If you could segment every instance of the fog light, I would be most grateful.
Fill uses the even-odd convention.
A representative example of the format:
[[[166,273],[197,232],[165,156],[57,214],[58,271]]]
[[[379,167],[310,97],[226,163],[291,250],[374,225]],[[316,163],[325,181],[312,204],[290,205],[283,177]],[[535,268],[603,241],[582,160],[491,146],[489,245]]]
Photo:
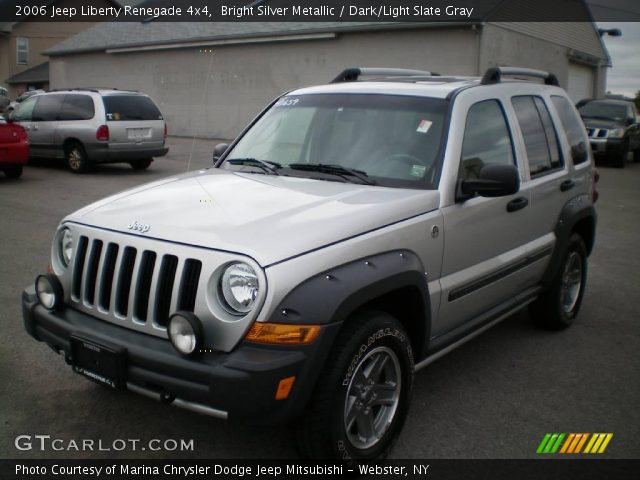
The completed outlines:
[[[197,316],[192,313],[180,311],[175,313],[169,318],[168,327],[168,335],[171,342],[178,352],[185,355],[190,355],[198,351],[202,340],[202,326]]]
[[[57,277],[52,274],[42,274],[37,277],[35,283],[35,289],[39,301],[47,310],[54,310],[59,308],[63,303],[63,289]]]

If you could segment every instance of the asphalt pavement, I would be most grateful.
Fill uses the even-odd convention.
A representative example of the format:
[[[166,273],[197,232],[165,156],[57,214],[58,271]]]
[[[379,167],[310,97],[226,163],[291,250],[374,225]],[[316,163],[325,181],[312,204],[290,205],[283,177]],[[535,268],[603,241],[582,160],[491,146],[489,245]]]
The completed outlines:
[[[607,458],[640,458],[640,231],[640,164],[629,163],[624,171],[602,166],[596,247],[590,259],[587,292],[579,317],[570,329],[557,333],[535,329],[525,309],[416,374],[413,400],[406,426],[391,456],[395,458],[535,458],[537,446],[546,432],[613,432],[613,437],[603,456]],[[208,166],[215,141],[169,138],[170,155],[155,161],[147,171],[135,171],[126,165],[102,166],[85,175],[73,175],[59,163],[43,162],[27,166],[21,180],[11,182],[0,174],[0,342],[0,458],[281,458],[296,458],[295,447],[286,427],[268,428],[225,422],[161,404],[132,393],[111,391],[75,375],[62,359],[44,344],[36,342],[23,330],[20,303],[21,290],[48,266],[51,238],[59,221],[68,213],[119,190],[187,170]],[[193,451],[154,451],[144,447],[153,439],[193,440]],[[63,450],[44,449],[35,440],[30,449],[16,449],[16,436],[50,435]],[[69,444],[88,439],[112,451],[75,451]],[[140,440],[135,451],[129,447],[117,452],[112,448],[120,439]]]

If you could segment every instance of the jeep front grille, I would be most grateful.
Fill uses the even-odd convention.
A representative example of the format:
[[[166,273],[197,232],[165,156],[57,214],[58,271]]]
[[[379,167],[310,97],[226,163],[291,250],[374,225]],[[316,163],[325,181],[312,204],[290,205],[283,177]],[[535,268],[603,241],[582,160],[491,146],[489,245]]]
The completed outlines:
[[[159,254],[152,250],[127,246],[123,248],[118,244],[84,236],[79,238],[72,276],[71,301],[104,314],[112,315],[119,319],[141,324],[149,324],[158,329],[165,329],[170,314],[172,299],[175,295],[177,310],[194,311],[202,267],[202,261],[192,258],[179,258],[171,253]]]
[[[67,221],[65,226],[71,230],[74,240],[74,254],[69,268],[56,270],[65,292],[65,302],[69,307],[103,321],[125,328],[166,339],[169,316],[179,310],[193,312],[201,320],[207,348],[229,351],[235,347],[258,316],[266,295],[266,278],[260,266],[248,257],[235,253],[157,239],[141,234],[134,234],[98,228]],[[239,261],[250,263],[260,277],[262,288],[254,311],[245,316],[232,315],[218,302],[216,286],[226,266]],[[55,269],[59,252],[54,250],[52,260]]]

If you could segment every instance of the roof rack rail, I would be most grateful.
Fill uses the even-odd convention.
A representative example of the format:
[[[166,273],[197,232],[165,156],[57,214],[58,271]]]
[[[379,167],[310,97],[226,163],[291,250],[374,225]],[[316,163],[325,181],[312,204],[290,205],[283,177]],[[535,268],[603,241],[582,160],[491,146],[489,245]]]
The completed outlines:
[[[492,67],[487,69],[481,81],[481,84],[486,85],[500,83],[503,76],[523,76],[543,79],[546,85],[560,86],[557,78],[554,74],[545,71],[527,68],[513,67]]]
[[[416,76],[439,76],[438,73],[419,70],[404,69],[396,68],[364,68],[354,67],[343,70],[338,76],[333,79],[330,83],[352,82],[358,80],[360,76],[364,75],[368,76],[391,77]]]

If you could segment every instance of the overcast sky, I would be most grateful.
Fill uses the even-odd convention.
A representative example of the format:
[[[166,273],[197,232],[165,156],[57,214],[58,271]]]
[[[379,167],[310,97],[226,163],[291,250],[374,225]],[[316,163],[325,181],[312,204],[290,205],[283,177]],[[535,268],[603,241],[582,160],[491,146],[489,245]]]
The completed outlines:
[[[622,32],[622,37],[617,37],[605,36],[604,41],[611,57],[613,66],[608,72],[607,89],[613,93],[624,94],[630,96],[635,96],[635,94],[640,88],[640,22],[615,23],[601,22],[597,24],[601,28],[619,28]]]

